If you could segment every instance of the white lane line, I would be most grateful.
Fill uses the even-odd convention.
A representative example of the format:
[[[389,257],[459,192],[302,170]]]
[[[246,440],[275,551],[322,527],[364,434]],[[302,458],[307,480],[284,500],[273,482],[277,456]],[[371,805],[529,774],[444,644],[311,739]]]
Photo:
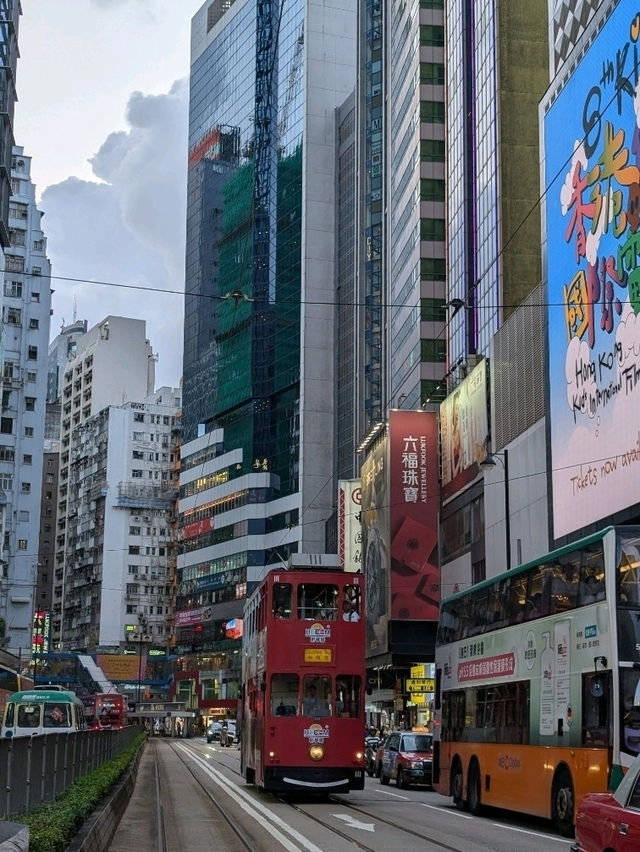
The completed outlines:
[[[498,827],[516,832],[539,837],[545,840],[552,840],[559,843],[568,844],[573,841],[569,840],[529,830],[517,828],[512,826],[494,822],[493,825]]]
[[[473,819],[473,817],[469,815],[465,814],[453,809],[440,806],[435,806],[424,803],[417,803],[421,806],[426,808],[433,809],[442,813],[452,814],[464,819]]]
[[[240,808],[256,820],[260,826],[272,836],[289,852],[300,852],[301,848],[311,852],[321,852],[323,851],[254,798],[245,793],[237,784],[209,765],[184,745],[178,744],[177,748],[181,749],[190,759],[201,767],[205,773],[229,795]],[[280,832],[287,832],[300,846],[295,845]]]
[[[409,797],[404,796],[390,792],[391,791],[377,789],[376,792],[393,797],[401,799],[407,801],[409,801]]]

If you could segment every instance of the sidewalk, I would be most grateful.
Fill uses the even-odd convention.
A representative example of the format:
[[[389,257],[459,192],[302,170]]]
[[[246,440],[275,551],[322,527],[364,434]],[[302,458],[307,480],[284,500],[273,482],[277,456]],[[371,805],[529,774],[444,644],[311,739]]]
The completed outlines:
[[[129,852],[134,849],[138,852],[158,852],[158,831],[155,746],[154,740],[149,740],[145,746],[141,757],[133,793],[108,848],[108,852]]]

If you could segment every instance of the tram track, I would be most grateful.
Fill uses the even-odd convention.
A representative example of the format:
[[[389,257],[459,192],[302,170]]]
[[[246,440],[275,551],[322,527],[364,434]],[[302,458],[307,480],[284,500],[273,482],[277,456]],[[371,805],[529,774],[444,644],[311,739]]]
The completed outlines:
[[[368,820],[384,824],[395,831],[399,831],[421,841],[430,843],[431,847],[441,849],[447,852],[460,852],[459,846],[453,846],[430,835],[425,834],[409,828],[396,821],[377,815],[373,815],[365,809],[335,796],[329,796],[328,801],[338,806],[343,810],[348,810],[358,814]],[[357,839],[343,831],[331,822],[314,813],[303,804],[293,801],[289,797],[276,794],[271,794],[274,800],[311,820],[333,835],[342,839],[363,852],[378,852],[379,848],[368,845],[364,840]],[[243,779],[242,773],[230,762],[225,761],[221,763],[226,770]],[[335,848],[330,842],[327,848],[331,849]],[[217,755],[222,756],[223,752],[216,750]]]
[[[208,788],[203,786],[193,765],[193,761],[188,759],[182,748],[178,748],[176,743],[171,742],[171,749],[194,780],[200,787],[202,791],[243,847],[248,852],[255,852],[255,841],[245,832],[230,817],[223,806]],[[170,850],[158,848],[158,852],[170,852]]]

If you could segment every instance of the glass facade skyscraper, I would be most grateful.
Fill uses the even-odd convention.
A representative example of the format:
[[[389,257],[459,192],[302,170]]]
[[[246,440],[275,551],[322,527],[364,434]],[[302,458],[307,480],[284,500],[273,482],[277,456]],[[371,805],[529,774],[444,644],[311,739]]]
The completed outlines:
[[[350,0],[294,0],[283,4],[274,0],[214,0],[197,11],[192,23],[183,399],[183,462],[192,467],[181,479],[180,527],[196,531],[195,522],[212,520],[205,534],[194,534],[178,556],[178,611],[205,605],[208,620],[240,615],[245,587],[294,551],[324,552],[325,530],[336,497],[333,476],[334,231],[335,109],[354,87],[356,11]],[[183,654],[193,648],[191,627],[176,639]],[[234,572],[226,586],[221,581],[229,567]],[[214,638],[204,650],[217,650]],[[204,452],[202,468],[193,467]]]

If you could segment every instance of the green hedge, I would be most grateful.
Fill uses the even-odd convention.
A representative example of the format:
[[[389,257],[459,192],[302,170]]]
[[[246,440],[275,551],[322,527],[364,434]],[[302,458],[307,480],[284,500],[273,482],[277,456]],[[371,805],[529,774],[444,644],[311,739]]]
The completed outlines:
[[[120,756],[108,761],[98,769],[78,781],[58,796],[54,802],[42,806],[27,815],[15,815],[9,819],[28,826],[30,834],[29,852],[64,852],[79,829],[96,808],[112,790],[115,784],[122,778],[133,761],[139,748],[146,739],[146,734],[142,733]]]

